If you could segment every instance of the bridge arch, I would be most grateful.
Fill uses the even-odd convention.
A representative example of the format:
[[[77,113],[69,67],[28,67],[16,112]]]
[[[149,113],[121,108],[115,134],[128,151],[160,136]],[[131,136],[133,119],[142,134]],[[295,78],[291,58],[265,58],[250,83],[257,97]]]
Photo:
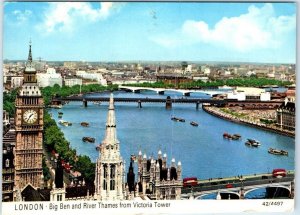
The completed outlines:
[[[228,199],[230,194],[230,199],[239,199],[240,197],[240,195],[238,191],[236,192],[232,191],[228,191],[224,190],[225,191],[220,191],[221,199]],[[199,200],[204,199],[202,198],[209,195],[213,195],[217,196],[218,194],[218,192],[214,192],[216,191],[212,192],[209,192],[199,195],[194,199]]]
[[[264,187],[264,189],[271,188],[280,188],[285,189],[289,191],[290,194],[291,192],[291,191],[290,187],[288,187],[281,185],[272,185],[270,186],[265,186],[257,187],[250,189],[246,191],[245,190],[244,196],[245,196],[251,192],[259,189],[263,189]]]

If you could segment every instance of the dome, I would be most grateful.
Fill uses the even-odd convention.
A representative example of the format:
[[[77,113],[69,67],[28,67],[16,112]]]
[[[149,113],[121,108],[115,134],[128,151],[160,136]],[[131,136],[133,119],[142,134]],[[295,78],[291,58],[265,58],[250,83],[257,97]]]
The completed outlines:
[[[172,158],[171,162],[174,163],[175,163],[175,158]]]
[[[161,155],[162,153],[160,149],[158,152],[158,155]]]
[[[179,166],[181,166],[181,162],[179,160],[178,165]]]
[[[141,156],[142,154],[141,149],[138,154]]]
[[[167,154],[165,152],[163,156],[165,159],[167,156]]]
[[[147,157],[145,153],[143,157],[145,160]]]

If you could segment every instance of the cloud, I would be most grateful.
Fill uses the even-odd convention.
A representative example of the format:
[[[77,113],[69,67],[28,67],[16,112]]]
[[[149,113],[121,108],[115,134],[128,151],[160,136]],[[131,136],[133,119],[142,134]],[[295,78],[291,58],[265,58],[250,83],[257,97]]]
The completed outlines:
[[[122,4],[118,3],[106,2],[99,3],[100,8],[98,9],[93,8],[91,3],[83,2],[53,2],[48,4],[51,6],[45,11],[43,23],[41,23],[36,27],[46,33],[51,33],[56,31],[63,32],[69,32],[74,30],[74,27],[84,23],[84,21],[88,23],[106,19],[109,16],[114,12],[118,12],[119,8]]]
[[[152,38],[152,40],[161,45],[167,47],[175,47],[188,44],[203,43],[210,44],[216,46],[221,46],[231,50],[242,52],[247,52],[252,50],[272,48],[276,48],[282,45],[283,41],[288,33],[295,31],[296,23],[296,16],[295,14],[288,16],[276,16],[272,4],[267,3],[263,7],[259,8],[253,5],[248,8],[248,12],[239,16],[233,17],[224,17],[220,20],[211,28],[205,21],[186,20],[177,34],[167,35],[162,35]]]
[[[18,24],[22,24],[27,21],[32,14],[32,11],[28,10],[22,11],[18,10],[14,10],[12,13],[12,15],[15,19],[15,24],[20,25]]]

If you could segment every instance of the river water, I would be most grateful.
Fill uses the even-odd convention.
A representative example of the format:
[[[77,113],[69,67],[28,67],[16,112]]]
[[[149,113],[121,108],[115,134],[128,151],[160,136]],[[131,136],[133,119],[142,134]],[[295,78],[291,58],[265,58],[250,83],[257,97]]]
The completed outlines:
[[[117,136],[120,142],[121,154],[128,165],[131,154],[138,154],[139,149],[148,156],[153,155],[156,159],[158,150],[161,149],[163,153],[167,153],[168,163],[174,158],[182,163],[183,177],[195,176],[201,179],[263,173],[271,172],[275,168],[284,168],[290,170],[295,170],[295,139],[281,135],[251,127],[234,123],[217,118],[205,112],[200,107],[197,111],[194,104],[174,104],[171,110],[165,110],[165,104],[159,103],[143,103],[142,108],[138,108],[137,103],[115,103],[115,107],[117,127]],[[77,151],[77,153],[87,155],[95,162],[99,152],[94,149],[103,139],[105,134],[105,126],[108,109],[108,103],[99,104],[88,103],[87,109],[83,107],[81,102],[71,102],[60,109],[50,109],[49,111],[54,119],[58,122],[58,112],[63,111],[63,119],[73,123],[73,126],[66,127],[59,125],[66,138]],[[165,98],[168,96],[180,98],[182,94],[171,92],[166,92],[165,95],[158,95],[154,92],[145,92],[138,94],[119,91],[114,93],[114,97],[138,97]],[[270,147],[286,150],[290,154],[287,156],[278,156],[267,153]],[[237,141],[223,139],[223,132],[232,133],[238,133],[242,135],[242,139]],[[257,148],[249,148],[244,144],[248,137],[260,141],[262,145]],[[96,144],[82,142],[82,136],[88,136],[96,138]],[[183,117],[187,122],[175,122],[171,120],[171,116]],[[209,98],[207,95],[193,93],[190,98]],[[109,97],[108,93],[88,95],[86,96],[100,96]],[[89,122],[90,127],[83,127],[79,124],[84,121]],[[190,125],[190,121],[195,121],[199,123],[199,127],[194,127]]]

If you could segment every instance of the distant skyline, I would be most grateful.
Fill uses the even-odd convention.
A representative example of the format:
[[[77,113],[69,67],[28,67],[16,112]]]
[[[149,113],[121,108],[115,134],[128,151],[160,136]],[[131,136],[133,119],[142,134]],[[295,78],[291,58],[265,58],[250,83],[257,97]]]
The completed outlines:
[[[27,58],[29,41],[31,38],[32,44],[33,57],[36,61],[40,57],[47,61],[205,61],[238,62],[283,63],[296,63],[296,3],[290,3],[196,3],[161,3],[149,3],[133,2],[129,3],[93,2],[11,2],[4,3],[3,48],[3,58],[11,60],[23,60]]]

